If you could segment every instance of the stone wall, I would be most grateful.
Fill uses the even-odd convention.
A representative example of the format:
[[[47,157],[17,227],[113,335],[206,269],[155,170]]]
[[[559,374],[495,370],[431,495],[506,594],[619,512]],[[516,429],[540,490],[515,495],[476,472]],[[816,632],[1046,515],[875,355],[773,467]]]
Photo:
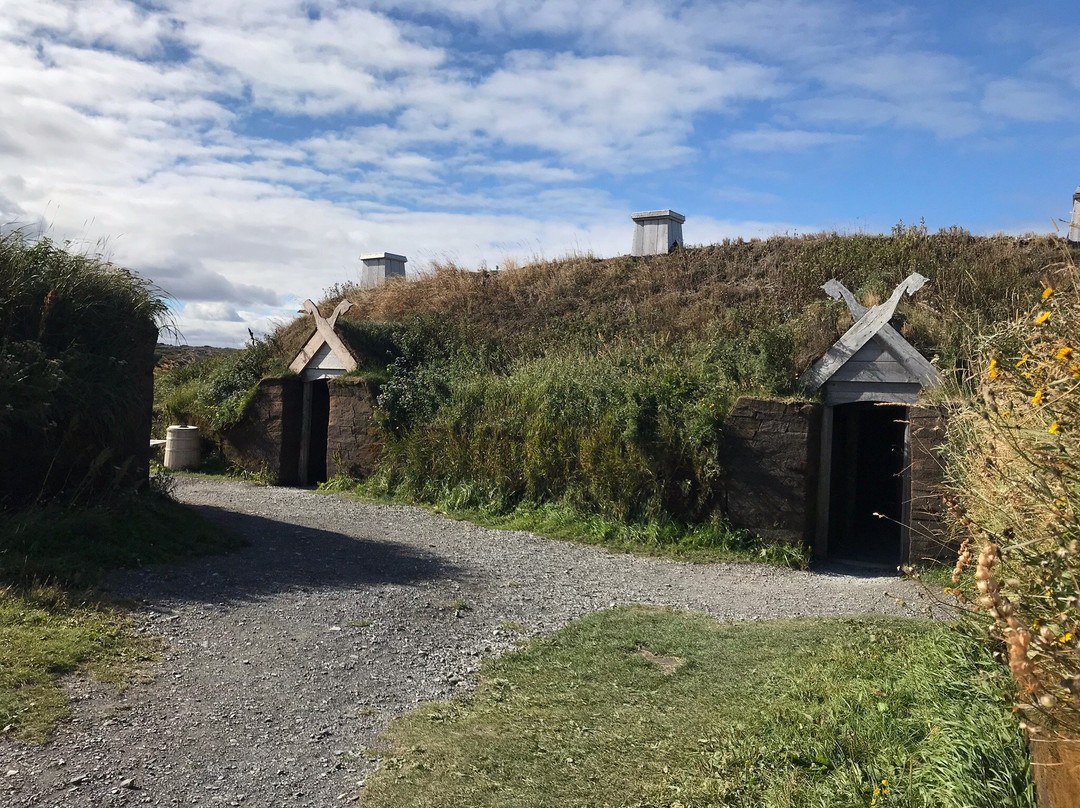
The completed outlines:
[[[252,473],[267,474],[275,484],[289,485],[297,483],[298,475],[302,389],[299,376],[263,379],[239,424],[225,432],[221,450],[229,462]]]
[[[327,475],[331,477],[341,474],[361,479],[373,473],[382,447],[373,423],[374,395],[368,383],[361,379],[350,377],[340,377],[329,382],[330,407],[327,443]]]
[[[748,529],[768,540],[790,543],[810,543],[815,526],[816,482],[820,444],[821,405],[802,401],[788,403],[772,400],[742,397],[735,404],[725,421],[725,491],[727,516],[734,526]]]
[[[945,440],[947,414],[945,408],[934,406],[913,406],[909,408],[910,462],[910,521],[908,563],[920,564],[936,560],[950,562],[955,560],[957,542],[952,539],[945,523],[942,496],[944,488],[944,462],[938,452]]]

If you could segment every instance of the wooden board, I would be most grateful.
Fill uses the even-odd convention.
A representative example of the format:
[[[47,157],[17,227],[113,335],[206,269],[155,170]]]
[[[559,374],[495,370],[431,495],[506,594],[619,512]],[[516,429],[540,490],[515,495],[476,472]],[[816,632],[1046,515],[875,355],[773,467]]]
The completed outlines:
[[[872,402],[906,404],[917,404],[922,387],[918,384],[892,383],[832,382],[825,388],[825,403],[830,406],[858,402]]]

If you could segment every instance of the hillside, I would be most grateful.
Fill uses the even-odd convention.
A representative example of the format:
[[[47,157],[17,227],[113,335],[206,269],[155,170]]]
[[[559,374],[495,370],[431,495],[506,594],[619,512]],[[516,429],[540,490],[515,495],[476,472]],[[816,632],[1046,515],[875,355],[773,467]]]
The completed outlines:
[[[238,349],[207,346],[172,345],[158,343],[155,348],[155,373],[173,370],[188,364],[205,360],[233,352]]]
[[[931,282],[897,311],[902,332],[944,371],[963,370],[975,342],[1038,298],[1044,283],[1059,287],[1067,248],[1057,237],[977,237],[956,228],[930,235],[922,229],[898,226],[891,235],[817,235],[728,242],[645,258],[583,256],[475,272],[447,264],[420,278],[367,289],[344,285],[328,291],[320,306],[325,316],[346,296],[354,305],[338,322],[337,331],[361,362],[353,375],[366,377],[376,405],[371,429],[381,448],[377,470],[365,484],[369,492],[502,518],[523,514],[555,524],[548,532],[588,530],[609,545],[734,547],[744,540],[727,528],[724,481],[730,461],[725,448],[725,418],[738,396],[797,396],[799,376],[852,322],[845,304],[828,299],[819,286],[838,277],[866,304],[878,303],[911,271],[924,274]],[[226,430],[243,417],[259,378],[281,373],[313,331],[311,318],[303,315],[261,343],[218,362],[195,363],[158,379],[160,410],[214,430]]]
[[[471,273],[452,264],[437,266],[432,274],[407,282],[395,281],[372,291],[345,285],[330,290],[320,305],[326,314],[346,294],[355,305],[344,319],[401,322],[419,315],[432,315],[474,339],[494,342],[511,355],[535,355],[569,343],[593,347],[612,341],[654,339],[665,341],[729,336],[787,323],[796,346],[795,366],[801,369],[821,353],[850,322],[845,306],[831,302],[819,288],[831,276],[840,279],[865,302],[879,301],[909,272],[919,271],[932,281],[913,301],[906,301],[899,310],[906,323],[904,334],[927,353],[944,352],[946,362],[953,360],[965,333],[983,323],[1006,319],[1020,309],[1041,280],[1053,276],[1063,261],[1064,241],[1053,237],[978,237],[956,228],[929,235],[923,228],[898,226],[890,236],[824,234],[742,241],[686,249],[667,256],[599,258],[584,256]],[[312,330],[310,318],[300,317],[279,334],[283,358],[291,358]]]

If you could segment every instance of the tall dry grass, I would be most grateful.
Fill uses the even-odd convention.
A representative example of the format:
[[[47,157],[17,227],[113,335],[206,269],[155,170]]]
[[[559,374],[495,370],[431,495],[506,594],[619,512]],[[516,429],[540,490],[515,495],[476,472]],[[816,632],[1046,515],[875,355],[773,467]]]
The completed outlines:
[[[1022,316],[984,335],[972,381],[977,393],[967,408],[951,420],[949,437],[953,516],[967,534],[954,577],[956,597],[965,605],[991,618],[991,635],[1002,644],[1022,695],[1019,707],[1031,726],[1080,731],[1080,276],[1071,253],[1067,252],[1035,305]],[[973,578],[964,578],[964,570],[973,570]]]
[[[503,346],[513,354],[541,354],[552,346],[575,342],[596,348],[598,341],[624,337],[678,339],[712,333],[737,334],[762,325],[790,323],[801,347],[796,364],[804,368],[851,323],[844,307],[826,300],[819,286],[834,276],[865,299],[884,296],[912,270],[932,280],[916,301],[901,306],[907,337],[929,354],[941,353],[945,364],[954,363],[971,332],[1015,315],[1034,280],[1053,271],[1060,258],[1060,240],[1050,237],[976,237],[958,228],[928,234],[924,228],[899,226],[889,235],[841,235],[833,233],[741,241],[681,250],[671,255],[604,259],[582,256],[475,273],[452,263],[439,264],[426,276],[369,290],[343,285],[330,290],[321,306],[327,314],[344,294],[355,304],[348,319],[401,322],[419,314],[437,315]],[[312,329],[303,317],[282,331],[284,352],[297,351]]]

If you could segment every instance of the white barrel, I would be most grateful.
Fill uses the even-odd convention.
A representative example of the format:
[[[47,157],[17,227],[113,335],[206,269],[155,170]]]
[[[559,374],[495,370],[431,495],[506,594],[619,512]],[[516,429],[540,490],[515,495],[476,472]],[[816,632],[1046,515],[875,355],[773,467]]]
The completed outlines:
[[[200,464],[200,440],[197,426],[168,426],[165,446],[164,465],[167,469],[176,470],[195,468]]]

